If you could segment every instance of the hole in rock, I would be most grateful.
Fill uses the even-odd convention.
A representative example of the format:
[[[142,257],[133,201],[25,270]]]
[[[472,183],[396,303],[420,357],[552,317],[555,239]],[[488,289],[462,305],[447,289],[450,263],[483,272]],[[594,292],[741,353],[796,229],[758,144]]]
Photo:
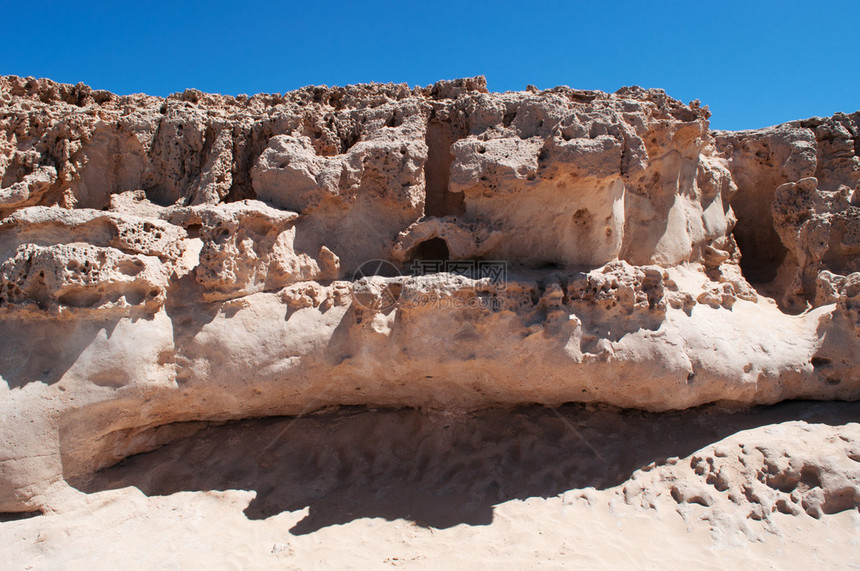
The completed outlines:
[[[198,238],[200,234],[202,228],[202,224],[196,223],[192,223],[185,228],[189,238]]]
[[[134,276],[138,275],[142,271],[144,267],[143,263],[139,261],[124,260],[119,262],[117,269],[122,273],[128,276]]]
[[[810,489],[817,487],[821,487],[821,481],[816,467],[812,466],[804,466],[801,471],[800,482]]]
[[[176,191],[160,185],[156,185],[145,189],[145,195],[148,201],[159,206],[166,207],[173,205],[181,198]]]
[[[100,301],[102,296],[99,291],[90,289],[80,288],[65,292],[58,297],[58,302],[63,305],[69,307],[83,308],[96,306]]]
[[[737,218],[737,222],[733,231],[733,235],[741,253],[740,267],[744,276],[753,286],[768,284],[776,278],[778,269],[783,262],[788,251],[780,239],[775,229],[771,211],[771,206],[776,186],[769,188],[772,184],[745,184],[745,180],[738,180],[739,189],[731,201],[731,206]]]
[[[450,255],[447,243],[444,239],[436,237],[421,243],[415,248],[413,255],[413,260],[431,261],[446,261],[450,260]]]
[[[776,278],[777,272],[787,253],[787,249],[783,246],[772,226],[768,229],[742,230],[735,229],[734,236],[741,253],[741,260],[740,264],[743,275],[753,285],[769,283]]]
[[[124,296],[127,303],[131,305],[138,305],[142,303],[146,297],[147,293],[145,289],[138,288],[134,288],[129,290],[125,292]]]

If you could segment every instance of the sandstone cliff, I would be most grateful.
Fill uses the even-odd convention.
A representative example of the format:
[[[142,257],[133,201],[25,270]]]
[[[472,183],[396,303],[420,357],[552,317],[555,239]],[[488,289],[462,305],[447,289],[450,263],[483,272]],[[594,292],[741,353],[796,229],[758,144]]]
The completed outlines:
[[[192,425],[178,423],[302,413],[334,405],[404,406],[463,411],[505,404],[593,402],[658,411],[718,402],[757,404],[796,398],[852,400],[860,395],[860,113],[799,121],[758,131],[712,132],[707,108],[674,100],[661,91],[626,87],[613,94],[567,89],[488,94],[483,77],[442,82],[426,88],[376,84],[235,97],[189,91],[168,97],[124,96],[46,81],[0,77],[0,404],[0,512],[49,506],[46,490],[169,440]]]

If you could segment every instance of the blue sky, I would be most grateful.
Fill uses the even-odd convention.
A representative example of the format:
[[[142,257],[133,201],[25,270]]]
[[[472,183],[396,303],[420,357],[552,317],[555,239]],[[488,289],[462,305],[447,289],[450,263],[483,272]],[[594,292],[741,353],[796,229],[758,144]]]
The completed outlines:
[[[208,2],[44,2],[37,4],[1,0],[4,23],[0,44],[0,73],[49,78],[68,83],[82,82],[122,94],[140,92],[163,96],[189,87],[229,94],[288,91],[309,84],[339,85],[375,81],[426,85],[441,79],[485,74],[492,91],[521,90],[531,83],[543,89],[559,85],[613,91],[624,85],[658,86],[685,103],[696,98],[711,107],[713,129],[757,128],[794,119],[860,109],[860,49],[857,26],[860,21],[860,5],[852,1],[713,2],[467,1],[434,0],[427,2],[354,1],[258,2],[212,0]]]

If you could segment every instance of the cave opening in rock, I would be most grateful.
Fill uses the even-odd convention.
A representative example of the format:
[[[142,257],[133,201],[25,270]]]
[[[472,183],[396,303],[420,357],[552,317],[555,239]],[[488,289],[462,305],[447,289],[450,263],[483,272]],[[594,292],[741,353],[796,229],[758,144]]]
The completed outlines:
[[[446,261],[450,260],[450,252],[446,241],[441,238],[435,237],[419,244],[415,249],[413,255],[413,260],[428,261]]]
[[[737,218],[737,222],[732,233],[741,253],[740,267],[744,276],[750,284],[757,285],[770,283],[776,278],[778,270],[785,258],[788,251],[774,228],[773,220],[770,208],[773,193],[765,193],[752,189],[741,188],[733,200],[731,206]]]
[[[771,225],[770,232],[760,229],[743,229],[734,231],[733,235],[741,253],[740,268],[747,281],[754,285],[771,283],[776,277],[777,272],[787,253],[787,249],[783,246]]]
[[[456,133],[454,128],[450,123],[437,120],[432,120],[428,123],[425,142],[428,148],[428,156],[425,165],[425,181],[426,185],[425,208],[425,215],[439,217],[452,215],[456,216],[461,215],[465,212],[463,193],[454,193],[449,191],[450,170],[454,159],[450,146],[463,134]]]

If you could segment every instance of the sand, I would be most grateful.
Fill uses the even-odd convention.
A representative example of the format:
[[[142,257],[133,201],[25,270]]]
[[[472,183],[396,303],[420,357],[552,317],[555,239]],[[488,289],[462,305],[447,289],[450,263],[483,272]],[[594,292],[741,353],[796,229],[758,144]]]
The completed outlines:
[[[220,569],[279,568],[323,569],[578,568],[708,569],[727,568],[860,568],[860,515],[853,497],[816,512],[810,498],[860,483],[860,479],[860,404],[793,402],[765,408],[738,410],[711,407],[660,415],[591,406],[492,410],[463,415],[401,410],[335,409],[304,417],[250,420],[219,425],[199,425],[196,433],[55,490],[56,512],[0,522],[0,558],[8,569]],[[821,476],[810,489],[801,479],[787,487],[785,476],[800,464]],[[723,486],[695,467],[699,464],[736,469]],[[793,493],[797,500],[794,514],[772,503]],[[752,490],[745,495],[732,495],[737,487]],[[781,474],[778,484],[762,487]]]

